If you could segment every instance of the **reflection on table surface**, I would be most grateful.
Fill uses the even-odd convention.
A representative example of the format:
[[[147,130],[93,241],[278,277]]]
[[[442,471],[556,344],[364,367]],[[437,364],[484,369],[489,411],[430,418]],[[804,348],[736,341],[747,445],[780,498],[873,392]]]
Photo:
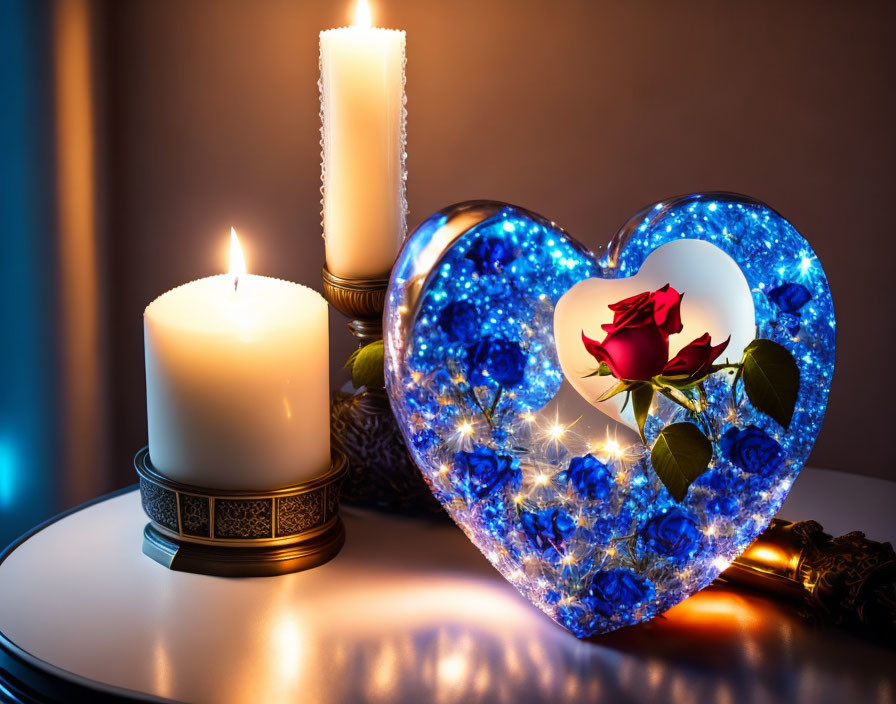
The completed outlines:
[[[382,614],[354,614],[357,623],[375,622],[375,631],[366,638],[362,630],[349,630],[349,637],[333,639],[341,676],[334,700],[471,702],[476,701],[634,701],[719,702],[761,701],[816,702],[895,701],[896,679],[891,671],[894,653],[834,630],[813,627],[799,618],[790,607],[718,584],[696,595],[651,622],[580,642],[544,617],[502,580],[453,527],[430,528],[428,537],[407,535],[396,520],[371,531],[364,515],[352,513],[349,521],[353,563],[368,555],[372,570],[382,558],[378,544],[402,546],[382,567],[396,578],[395,584],[381,583]],[[396,615],[391,628],[383,623],[382,612]],[[431,574],[434,578],[417,581],[409,572]]]
[[[620,701],[727,702],[893,702],[896,695],[893,652],[839,632],[811,627],[785,606],[720,586],[710,587],[652,622],[585,641],[576,640],[523,599],[488,563],[455,527],[346,510],[348,544],[334,561],[317,570],[278,578],[230,580],[169,572],[140,554],[137,539],[144,522],[135,494],[127,494],[71,516],[27,541],[0,568],[0,630],[23,648],[63,668],[116,685],[190,702],[514,702],[616,702]],[[111,520],[122,528],[114,536],[96,531]],[[72,555],[92,534],[93,550]],[[45,560],[49,550],[59,559]]]

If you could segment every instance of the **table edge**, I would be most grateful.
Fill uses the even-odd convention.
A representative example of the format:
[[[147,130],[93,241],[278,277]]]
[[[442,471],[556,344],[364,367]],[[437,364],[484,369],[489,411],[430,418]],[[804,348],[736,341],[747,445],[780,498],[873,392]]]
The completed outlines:
[[[158,704],[170,704],[174,701],[96,681],[58,667],[30,653],[14,643],[10,638],[0,631],[0,699],[7,697],[15,704],[34,704],[40,702],[52,702],[91,701],[100,704],[119,702],[150,702]],[[51,517],[32,528],[7,545],[0,553],[0,566],[18,548],[38,533],[57,522],[73,514],[102,502],[136,491],[137,485],[133,484],[86,501]]]

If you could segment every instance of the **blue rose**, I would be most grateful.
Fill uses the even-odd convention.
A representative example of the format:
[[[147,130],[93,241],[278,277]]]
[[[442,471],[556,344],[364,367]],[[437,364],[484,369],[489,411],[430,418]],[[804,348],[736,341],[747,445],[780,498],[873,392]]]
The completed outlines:
[[[557,558],[565,542],[576,529],[576,523],[568,513],[557,507],[553,507],[537,511],[523,511],[520,516],[523,531],[532,544],[547,557]]]
[[[730,473],[724,471],[717,466],[702,475],[698,480],[699,483],[716,492],[721,492],[725,491],[731,487],[732,479],[729,475]]]
[[[438,435],[430,429],[425,429],[413,435],[412,442],[414,448],[420,452],[425,452],[438,445],[441,441]]]
[[[502,444],[508,439],[509,435],[508,431],[504,427],[496,426],[491,429],[491,433],[492,437],[496,443]]]
[[[715,467],[702,475],[695,485],[703,488],[710,492],[705,504],[706,511],[713,514],[733,515],[738,507],[738,495],[743,490],[744,476],[741,472],[730,471],[725,465],[719,467]]]
[[[615,614],[629,612],[641,604],[652,598],[654,593],[654,588],[651,582],[627,567],[613,570],[597,572],[594,576],[588,592],[582,599],[582,603],[591,611],[599,614],[608,619]]]
[[[596,544],[608,544],[612,538],[619,534],[619,526],[620,522],[612,518],[601,517],[596,519],[588,530],[592,540]]]
[[[738,507],[738,503],[737,498],[728,494],[718,494],[708,499],[705,505],[706,511],[710,513],[730,516],[734,514]]]
[[[588,612],[583,604],[574,602],[559,606],[556,611],[556,617],[560,624],[578,637],[583,638],[593,633],[593,625],[592,627],[593,616]]]
[[[575,458],[571,460],[566,471],[566,476],[578,493],[585,498],[593,500],[602,500],[608,497],[614,480],[607,465],[590,454]]]
[[[476,308],[472,303],[462,300],[449,302],[438,314],[438,325],[447,335],[450,340],[466,343],[473,341],[478,337],[480,326],[479,316]]]
[[[767,292],[767,298],[784,313],[795,314],[813,297],[806,287],[797,283],[787,282],[776,287]]]
[[[555,590],[546,590],[544,597],[546,603],[551,604],[555,604],[559,602],[561,598],[561,594]]]
[[[499,237],[487,236],[477,240],[466,253],[465,257],[473,262],[478,273],[483,274],[498,273],[517,258],[517,254],[511,244]]]
[[[767,476],[777,472],[783,466],[785,459],[785,453],[780,444],[758,427],[751,425],[741,430],[733,426],[722,436],[720,444],[723,455],[733,464],[745,472]]]
[[[467,358],[469,366],[468,379],[473,386],[482,386],[490,379],[502,386],[509,387],[518,384],[523,378],[527,361],[527,356],[519,343],[496,338],[482,338],[478,343],[467,348]]]
[[[519,479],[518,472],[519,463],[517,459],[509,455],[498,454],[490,448],[481,446],[470,452],[462,451],[455,454],[454,459],[454,466],[459,484],[469,500],[480,500],[493,493],[500,488]]]
[[[678,506],[674,506],[663,513],[657,514],[650,519],[643,528],[642,536],[648,548],[658,554],[676,558],[688,557],[695,552],[699,546],[701,535],[698,524],[693,516]]]
[[[418,386],[405,392],[405,397],[409,406],[412,410],[425,416],[434,417],[438,412],[440,407],[438,397],[434,392],[426,388],[422,388]]]
[[[480,503],[480,518],[485,528],[493,535],[503,539],[508,534],[510,526],[505,516],[506,506],[505,500],[498,494],[494,499],[488,499]],[[512,546],[508,546],[508,549],[513,552]]]
[[[777,324],[782,325],[789,335],[794,336],[799,332],[801,325],[801,318],[800,313],[791,314],[785,313],[781,313],[778,318]]]

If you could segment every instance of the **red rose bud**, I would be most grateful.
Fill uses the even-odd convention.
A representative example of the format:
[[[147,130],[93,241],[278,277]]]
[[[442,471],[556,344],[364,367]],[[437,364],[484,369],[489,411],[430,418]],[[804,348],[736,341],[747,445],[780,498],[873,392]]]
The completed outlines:
[[[653,293],[645,292],[608,306],[614,313],[613,323],[601,325],[603,330],[610,333],[628,327],[637,327],[654,323],[654,312]]]
[[[607,306],[611,311],[618,312],[624,312],[634,308],[639,308],[652,299],[652,294],[649,292],[643,292],[609,305]]]
[[[679,376],[686,375],[688,379],[699,379],[708,375],[712,364],[726,348],[730,341],[730,336],[722,343],[716,346],[711,346],[711,338],[709,333],[705,333],[680,350],[678,354],[663,367],[662,374],[666,376]]]
[[[608,334],[601,344],[589,338],[582,331],[582,340],[588,352],[599,362],[605,362],[617,379],[646,381],[661,373],[668,358],[668,339],[656,325],[649,324],[636,327],[627,327]]]
[[[672,334],[680,333],[683,328],[680,315],[681,300],[683,296],[668,283],[653,294],[654,300],[654,320],[667,337]]]
[[[654,325],[659,327],[665,337],[681,331],[680,306],[682,295],[668,284],[654,292],[645,292],[628,298],[608,306],[614,313],[613,323],[601,325],[606,333],[614,333],[626,328]]]

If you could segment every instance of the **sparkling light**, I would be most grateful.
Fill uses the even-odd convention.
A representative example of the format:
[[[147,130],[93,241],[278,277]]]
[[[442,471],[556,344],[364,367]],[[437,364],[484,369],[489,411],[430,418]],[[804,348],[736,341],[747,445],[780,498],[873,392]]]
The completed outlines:
[[[800,272],[804,277],[812,266],[813,262],[813,258],[803,257],[800,263]]]
[[[723,571],[729,567],[731,563],[731,560],[720,556],[715,558],[712,562],[713,567],[721,573]]]

